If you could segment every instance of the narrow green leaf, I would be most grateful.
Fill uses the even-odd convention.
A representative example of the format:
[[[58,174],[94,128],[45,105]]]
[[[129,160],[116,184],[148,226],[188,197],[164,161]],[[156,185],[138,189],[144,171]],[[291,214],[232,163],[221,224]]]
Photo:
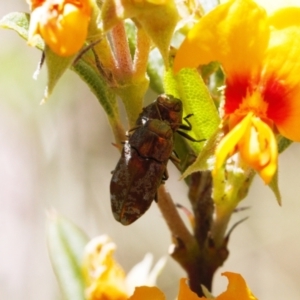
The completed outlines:
[[[115,137],[115,142],[118,144],[125,140],[125,132],[122,124],[120,120],[120,115],[115,92],[108,86],[107,82],[99,72],[98,68],[97,70],[95,59],[92,51],[88,51],[72,68],[81,78],[89,87],[96,97],[100,103],[106,113],[113,132]]]
[[[82,270],[82,266],[84,250],[85,245],[88,243],[88,238],[79,228],[69,221],[59,216],[54,212],[50,212],[48,222],[47,234],[48,248],[53,268],[65,299],[68,300],[85,300],[84,292],[85,286]]]
[[[47,100],[52,93],[57,83],[62,76],[71,65],[73,62],[77,54],[67,57],[63,57],[59,56],[52,51],[47,45],[44,52],[45,54],[45,60],[46,60],[48,76],[47,80],[47,84],[44,95],[43,102]]]
[[[278,138],[278,152],[281,153],[287,149],[292,143],[292,141],[280,135]]]
[[[278,184],[278,168],[272,179],[270,183],[269,182],[269,186],[273,192],[279,205],[281,206],[282,202],[281,199],[282,201],[281,195]]]
[[[7,29],[10,29],[16,31],[21,37],[27,41],[28,39],[28,31],[30,19],[30,14],[27,13],[13,12],[4,16],[0,21],[0,27]],[[37,43],[36,47],[42,50],[44,48],[44,44],[41,38],[37,39]]]
[[[111,89],[110,89],[102,76],[99,75],[99,72],[95,66],[95,62],[89,57],[89,54],[86,55],[75,64],[72,68],[81,78],[86,83],[97,98],[105,111],[109,118],[115,118],[119,116],[117,101],[115,95]]]
[[[47,85],[45,91],[44,97],[42,101],[46,101],[48,99],[57,83],[60,78],[73,62],[75,56],[65,57],[61,57],[53,53],[46,45],[45,50],[45,56],[48,72],[48,76]],[[11,13],[3,17],[0,21],[0,27],[11,29],[17,32],[20,36],[26,40],[28,40],[28,31],[30,20],[30,15],[25,13],[20,13]],[[44,50],[44,42],[40,37],[36,45],[37,49]]]

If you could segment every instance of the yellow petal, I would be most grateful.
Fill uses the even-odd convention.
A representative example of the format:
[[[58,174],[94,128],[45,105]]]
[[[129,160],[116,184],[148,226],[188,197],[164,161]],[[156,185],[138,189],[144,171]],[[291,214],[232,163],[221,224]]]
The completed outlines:
[[[180,285],[179,292],[177,299],[178,300],[196,300],[207,299],[204,297],[199,298],[196,293],[192,292],[187,284],[187,280],[186,278],[182,278],[180,281]]]
[[[217,148],[215,152],[216,160],[213,172],[213,175],[215,175],[217,171],[221,168],[228,156],[233,154],[234,150],[239,142],[242,138],[250,126],[251,122],[251,119],[253,115],[254,114],[250,113],[227,134],[225,136],[221,141]]]
[[[238,145],[238,148],[242,159],[245,163],[258,172],[266,184],[270,183],[276,171],[277,167],[277,162],[278,152],[277,143],[273,132],[271,128],[266,124],[258,118],[254,117],[251,120],[251,124],[241,139]]]
[[[297,25],[295,26],[300,26],[300,7],[286,7],[274,12],[269,18],[269,23],[277,29],[281,29],[287,27]]]
[[[87,0],[69,2],[62,0],[55,4],[50,1],[41,2],[33,11],[31,15],[31,19],[29,31],[28,43],[31,45],[35,45],[35,36],[40,35],[44,40],[46,44],[50,47],[52,51],[61,56],[69,56],[74,54],[81,49],[86,39],[87,35],[91,11],[90,2]]]
[[[128,298],[125,283],[125,275],[122,269],[113,259],[113,253],[115,249],[115,246],[107,236],[100,236],[90,241],[85,250],[83,268],[83,272],[85,277],[86,287],[86,296],[87,300],[99,300],[103,299],[118,300],[124,300]]]
[[[300,27],[296,26],[292,26],[279,30],[274,30],[272,33],[268,50],[265,55],[264,64],[263,80],[265,87],[263,98],[269,104],[268,111],[268,118],[274,121],[280,133],[286,137],[295,141],[300,141],[300,117],[300,104],[299,106],[300,92],[299,76],[300,72]]]
[[[136,288],[134,294],[127,300],[164,300],[166,299],[163,293],[156,287],[151,287],[141,286],[143,287],[138,287]]]
[[[196,67],[202,64],[206,64],[212,61],[219,61],[224,66],[225,72],[231,76],[235,74],[254,73],[260,64],[269,40],[269,30],[266,13],[263,9],[254,2],[250,0],[233,0],[218,6],[198,22],[189,33],[177,53],[174,63],[174,71],[176,72],[185,67]]]
[[[270,14],[277,10],[287,7],[294,7],[299,6],[299,0],[256,0],[257,3],[265,8],[268,13],[269,14]]]
[[[237,273],[227,272],[221,273],[228,278],[229,282],[226,291],[219,295],[216,299],[217,300],[257,300],[257,299],[252,293],[248,287],[245,281],[241,275]]]

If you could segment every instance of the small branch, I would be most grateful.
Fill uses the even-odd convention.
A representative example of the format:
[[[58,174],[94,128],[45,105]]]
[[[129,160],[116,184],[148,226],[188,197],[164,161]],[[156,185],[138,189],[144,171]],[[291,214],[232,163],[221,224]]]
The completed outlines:
[[[115,58],[117,62],[119,79],[120,79],[127,76],[132,76],[133,70],[132,58],[131,57],[129,46],[125,29],[123,21],[114,26],[111,32],[111,38],[114,51]]]
[[[188,230],[183,222],[173,201],[170,195],[166,190],[164,185],[161,185],[158,190],[158,206],[171,232],[172,236],[181,241],[186,245],[194,243],[194,239],[192,235]]]
[[[137,30],[137,41],[135,53],[134,57],[133,68],[134,76],[137,78],[144,78],[146,74],[147,67],[149,54],[150,50],[151,41],[149,37],[145,31],[142,27],[138,27]]]
[[[218,247],[223,244],[225,238],[226,232],[233,210],[224,210],[218,206],[216,206],[215,216],[213,224],[211,230],[211,235],[214,242],[217,247]]]

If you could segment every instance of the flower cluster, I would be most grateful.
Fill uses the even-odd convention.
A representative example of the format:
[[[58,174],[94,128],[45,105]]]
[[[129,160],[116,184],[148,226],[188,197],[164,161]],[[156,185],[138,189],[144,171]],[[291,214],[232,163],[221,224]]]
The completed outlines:
[[[28,43],[33,46],[36,45],[37,37],[41,36],[46,44],[50,47],[52,51],[61,56],[69,56],[78,52],[82,47],[87,37],[88,27],[91,14],[91,5],[89,0],[30,0],[29,3],[32,11],[29,30]]]
[[[226,134],[216,149],[216,158],[214,173],[222,166],[228,157],[238,152],[241,162],[241,166],[246,165],[257,171],[266,184],[270,183],[277,169],[277,163],[278,153],[276,137],[278,133],[291,140],[300,141],[300,107],[299,103],[300,87],[298,75],[300,71],[300,28],[299,24],[300,14],[299,7],[286,8],[276,11],[273,15],[268,15],[265,9],[251,0],[231,0],[217,7],[198,22],[189,33],[177,53],[173,67],[176,72],[185,67],[196,67],[214,61],[220,62],[226,76],[226,85],[224,97],[224,111],[222,127]]]
[[[92,239],[87,245],[85,251],[83,269],[86,285],[86,300],[102,300],[106,299],[115,300],[166,300],[165,296],[157,287],[153,286],[159,271],[162,265],[158,263],[154,268],[152,272],[152,281],[148,279],[145,273],[149,269],[146,265],[148,264],[147,259],[141,262],[139,267],[133,268],[126,278],[125,273],[119,265],[115,261],[113,257],[113,253],[116,247],[108,236],[103,235]],[[228,278],[229,282],[227,290],[214,299],[219,300],[230,300],[234,299],[245,300],[256,300],[243,278],[240,274],[230,272],[226,272],[222,274]],[[177,300],[203,300],[208,298],[203,297],[199,298],[195,293],[190,290],[186,279],[181,278],[178,296]],[[147,279],[141,282],[141,278]],[[137,287],[139,282],[142,286]],[[132,280],[128,280],[130,276]]]

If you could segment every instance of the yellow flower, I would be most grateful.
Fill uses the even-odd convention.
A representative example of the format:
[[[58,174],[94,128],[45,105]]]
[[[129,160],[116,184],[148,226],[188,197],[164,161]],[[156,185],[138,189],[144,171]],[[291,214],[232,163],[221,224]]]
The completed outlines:
[[[151,254],[146,255],[144,259],[139,263],[125,276],[125,272],[123,270],[114,260],[113,256],[116,246],[106,234],[95,238],[88,243],[85,250],[83,266],[83,270],[86,286],[86,300],[124,300],[129,298],[136,288],[134,295],[129,299],[141,299],[145,300],[150,299],[164,300],[164,297],[162,293],[157,287],[148,287],[154,285],[158,274],[166,263],[164,258],[158,261],[151,271],[151,267],[153,258]],[[143,286],[138,288],[135,286]]]
[[[36,46],[36,41],[38,36],[42,37],[46,44],[50,47],[52,51],[61,56],[69,56],[74,54],[80,50],[86,40],[91,13],[91,7],[90,0],[31,0],[29,3],[32,11],[31,15],[28,38],[28,44],[32,46]]]
[[[150,300],[166,300],[165,295],[155,286],[155,281],[159,272],[165,264],[165,260],[160,260],[150,272],[152,261],[152,255],[146,255],[143,261],[137,264],[126,276],[121,267],[117,264],[113,258],[113,253],[116,246],[107,236],[103,235],[91,240],[86,247],[84,257],[83,266],[83,270],[86,286],[86,300]],[[230,300],[234,299],[243,300],[257,300],[247,286],[245,281],[240,274],[230,272],[226,272],[222,274],[228,278],[229,282],[227,290],[216,298],[216,300]],[[187,284],[187,279],[182,278],[180,281],[178,300],[190,300],[207,299],[203,297],[201,299],[193,292],[190,289]]]
[[[238,152],[242,162],[257,171],[266,184],[270,183],[277,168],[278,149],[275,137],[278,133],[294,141],[300,141],[300,86],[299,82],[300,66],[300,8],[295,6],[281,9],[268,16],[263,8],[251,0],[231,0],[217,7],[198,22],[189,33],[179,49],[174,62],[174,72],[178,71],[184,67],[195,67],[214,61],[220,61],[226,76],[226,81],[223,126],[226,135],[216,149],[216,161],[213,174],[222,166],[227,158]]]
[[[178,296],[178,300],[202,300],[206,299],[225,300],[258,300],[251,292],[242,276],[240,274],[231,272],[225,272],[221,274],[226,276],[229,282],[227,288],[227,290],[215,298],[210,297],[208,298],[202,297],[200,298],[194,293],[190,290],[186,282],[186,279],[180,279],[180,287]]]

